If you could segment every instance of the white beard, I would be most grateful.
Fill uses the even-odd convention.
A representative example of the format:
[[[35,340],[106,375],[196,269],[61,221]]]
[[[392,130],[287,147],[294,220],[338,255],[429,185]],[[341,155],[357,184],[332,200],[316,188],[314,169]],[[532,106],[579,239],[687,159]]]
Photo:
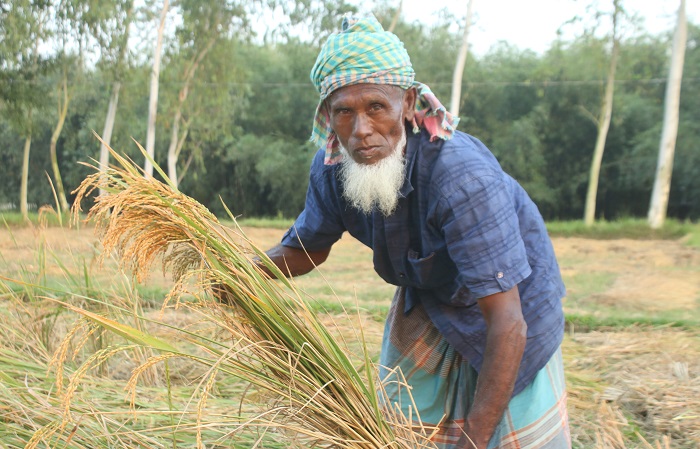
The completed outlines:
[[[368,165],[357,163],[350,157],[345,148],[340,147],[343,154],[339,173],[345,199],[354,207],[366,214],[371,214],[376,207],[384,216],[389,216],[395,211],[399,197],[399,191],[404,182],[405,170],[404,150],[406,143],[405,129],[401,138],[391,154],[374,164]]]

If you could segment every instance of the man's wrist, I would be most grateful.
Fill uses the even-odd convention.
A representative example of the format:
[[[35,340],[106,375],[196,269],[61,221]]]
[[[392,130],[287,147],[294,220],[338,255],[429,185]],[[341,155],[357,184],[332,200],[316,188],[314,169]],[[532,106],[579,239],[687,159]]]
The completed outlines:
[[[484,426],[480,424],[475,420],[468,417],[466,421],[464,430],[467,434],[467,438],[463,438],[465,442],[464,449],[486,449],[490,440],[491,433],[483,433]]]

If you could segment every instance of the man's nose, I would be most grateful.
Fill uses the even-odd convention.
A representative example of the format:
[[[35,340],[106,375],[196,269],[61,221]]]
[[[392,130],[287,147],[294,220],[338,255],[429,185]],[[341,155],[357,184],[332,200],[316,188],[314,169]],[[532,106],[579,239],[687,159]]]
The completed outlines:
[[[363,139],[368,136],[372,134],[373,130],[372,129],[371,121],[367,115],[361,113],[356,115],[354,122],[353,131],[353,135],[358,139]]]

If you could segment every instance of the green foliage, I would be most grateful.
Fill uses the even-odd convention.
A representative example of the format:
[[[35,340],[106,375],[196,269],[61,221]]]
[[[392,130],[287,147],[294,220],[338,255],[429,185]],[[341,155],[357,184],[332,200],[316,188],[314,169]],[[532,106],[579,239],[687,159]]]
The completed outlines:
[[[340,11],[354,9],[343,1],[302,1],[287,3],[178,3],[173,12],[181,18],[167,42],[162,72],[154,159],[164,165],[174,113],[183,84],[183,73],[210,36],[220,35],[199,68],[182,108],[182,126],[188,130],[179,159],[180,188],[219,214],[223,213],[220,197],[240,216],[296,217],[303,205],[309,163],[314,151],[307,144],[318,95],[307,78],[317,54],[317,44],[338,25]],[[469,55],[466,68],[459,129],[478,137],[493,151],[504,168],[525,187],[547,220],[568,220],[581,217],[596,130],[591,115],[599,108],[608,59],[606,41],[589,33],[570,41],[557,41],[542,55],[502,43],[480,58]],[[62,3],[62,17],[77,22],[88,63],[74,95],[58,145],[58,163],[68,195],[86,175],[87,169],[79,164],[98,157],[100,147],[91,130],[102,131],[113,80],[123,80],[111,145],[139,162],[142,158],[132,140],[145,142],[150,61],[135,53],[120,53],[127,32],[119,23],[131,23],[132,37],[138,36],[146,18],[129,0],[111,0],[95,9],[84,0]],[[598,197],[598,219],[613,221],[623,217],[646,217],[660,138],[669,35],[651,36],[638,33],[622,41],[612,121],[602,166]],[[37,207],[54,201],[45,173],[51,171],[47,152],[56,110],[48,101],[60,75],[51,61],[31,58],[31,40],[39,36],[34,25],[52,11],[39,8],[31,2],[20,1],[1,11],[3,39],[0,52],[5,63],[0,72],[0,205],[18,202],[23,136],[32,131],[28,202]],[[700,219],[700,102],[700,28],[690,23],[681,102],[680,121],[668,214],[679,221]],[[461,39],[455,18],[445,14],[433,27],[399,20],[395,30],[410,54],[418,80],[429,85],[444,102],[449,98],[455,51]],[[277,32],[254,40],[253,25],[267,8],[277,5],[290,16]],[[378,17],[388,27],[395,11],[389,7],[377,10]],[[292,36],[292,30],[303,28],[312,35],[313,43]],[[54,55],[47,51],[41,55],[53,60]],[[52,36],[41,34],[42,42]]]
[[[240,117],[240,125],[248,134],[282,136],[304,141],[310,137],[312,121],[318,101],[318,94],[309,80],[309,73],[317,55],[317,50],[294,40],[273,46],[243,46],[238,57],[247,61],[248,81],[250,88],[249,103]]]
[[[290,217],[302,209],[308,180],[308,167],[314,151],[309,143],[292,141],[271,136],[258,136],[247,134],[228,143],[224,161],[230,164],[231,171],[227,175],[230,184],[219,193],[224,202],[230,209],[243,217],[268,216],[279,216]],[[217,210],[222,206],[216,207],[213,203],[211,207]]]
[[[47,43],[48,37],[47,26],[50,6],[48,2],[33,2],[25,0],[11,2],[0,9],[0,100],[3,106],[3,115],[17,133],[24,137],[32,134],[34,130],[34,123],[31,117],[33,111],[44,104],[48,87],[37,80],[51,68],[51,59],[40,52],[40,46]]]

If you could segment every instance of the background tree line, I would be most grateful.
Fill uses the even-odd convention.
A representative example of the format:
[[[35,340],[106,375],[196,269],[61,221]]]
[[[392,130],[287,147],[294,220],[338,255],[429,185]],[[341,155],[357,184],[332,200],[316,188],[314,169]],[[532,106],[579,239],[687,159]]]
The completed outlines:
[[[236,215],[294,217],[303,207],[309,164],[315,150],[308,141],[318,95],[307,78],[323,39],[336,28],[341,12],[354,10],[342,0],[281,2],[183,1],[140,8],[128,0],[87,1],[14,0],[0,5],[0,206],[20,205],[24,166],[26,170],[26,202],[36,205],[55,204],[53,190],[64,185],[67,206],[73,199],[70,193],[91,170],[78,162],[100,161],[100,145],[92,133],[109,134],[110,145],[142,165],[143,158],[132,138],[146,146],[155,36],[144,31],[156,29],[163,13],[165,21],[153,149],[157,163],[175,175],[181,190],[222,215],[221,198]],[[480,58],[469,53],[462,84],[459,128],[482,139],[496,155],[506,171],[524,185],[547,219],[580,219],[583,214],[597,128],[594,118],[604,96],[612,48],[609,39],[591,31],[570,40],[557,39],[543,55],[502,42]],[[619,40],[613,107],[600,173],[596,212],[597,218],[646,217],[659,150],[672,30],[666,35],[649,35],[636,28]],[[678,131],[668,213],[669,217],[698,220],[700,209],[700,26],[688,24]],[[403,22],[399,15],[393,29],[406,45],[419,80],[429,85],[446,105],[449,101],[456,55],[463,37],[456,18],[446,16],[434,26]],[[387,29],[397,16],[396,10],[388,9],[375,12]],[[274,12],[284,19],[266,28],[259,25]]]

